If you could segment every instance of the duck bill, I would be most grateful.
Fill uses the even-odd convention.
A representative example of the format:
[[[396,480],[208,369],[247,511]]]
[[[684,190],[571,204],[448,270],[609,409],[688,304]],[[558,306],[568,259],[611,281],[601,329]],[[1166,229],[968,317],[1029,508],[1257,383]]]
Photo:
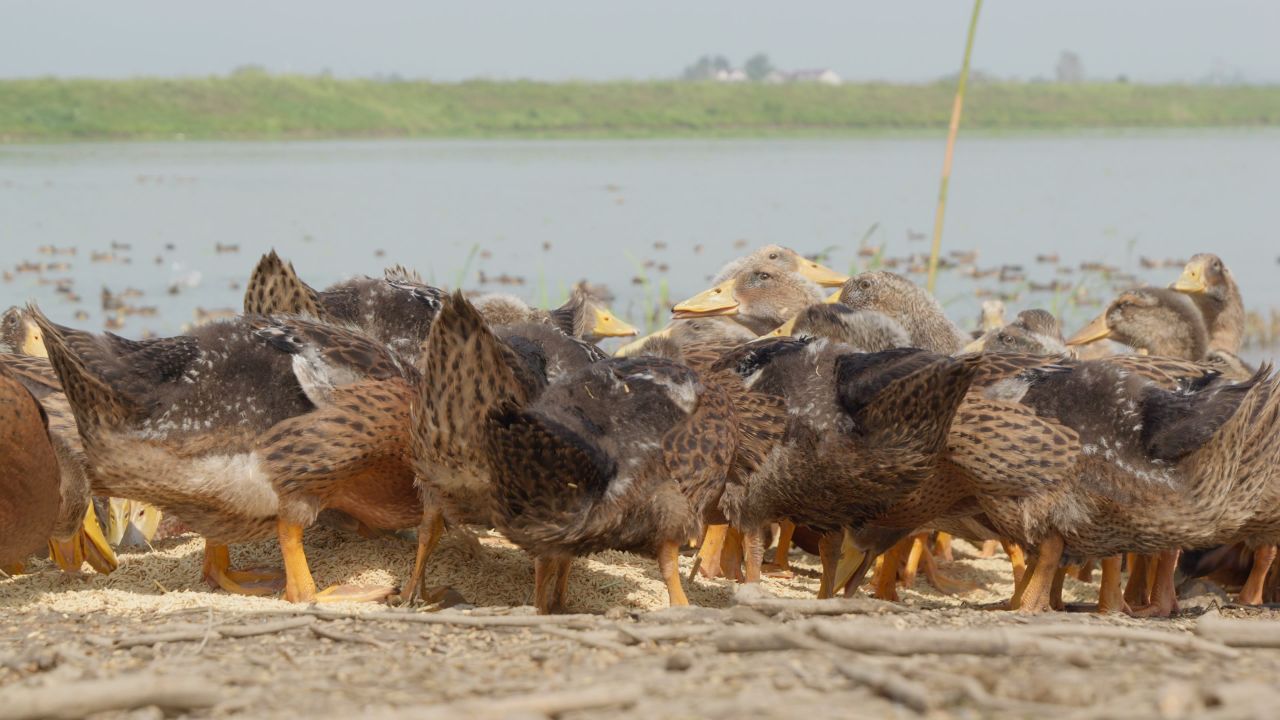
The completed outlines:
[[[162,515],[160,510],[149,504],[112,497],[109,502],[107,529],[107,538],[111,546],[122,548],[135,548],[145,549],[150,547],[150,542],[158,530]]]
[[[629,337],[638,335],[638,329],[631,325],[619,319],[606,309],[594,308],[594,324],[592,330],[592,334],[599,337]]]
[[[92,505],[90,505],[80,528],[75,535],[66,539],[49,539],[49,550],[51,559],[63,572],[72,574],[79,573],[84,562],[88,562],[95,571],[108,575],[117,568],[118,562],[114,552],[102,532]]]
[[[84,561],[88,562],[93,569],[102,574],[109,574],[118,567],[118,559],[103,532],[91,502],[76,540],[80,543]]]
[[[665,338],[671,335],[672,330],[668,327],[637,339],[624,345],[615,352],[615,357],[627,357],[635,354],[649,340],[653,338]]]
[[[1203,293],[1208,289],[1204,279],[1204,263],[1200,261],[1193,261],[1188,263],[1180,277],[1172,286],[1175,291],[1192,294]]]
[[[734,293],[735,282],[731,280],[709,289],[675,305],[672,310],[673,317],[677,319],[687,319],[691,318],[737,314],[740,303],[738,302]]]
[[[985,335],[974,340],[965,346],[960,352],[963,354],[983,352],[985,349]]]
[[[41,333],[38,327],[30,320],[24,319],[25,332],[21,348],[20,349],[21,353],[29,356],[40,357],[48,357]]]
[[[1086,326],[1066,341],[1067,346],[1085,345],[1108,338],[1111,334],[1111,330],[1107,323],[1106,314],[1104,313],[1097,317]]]
[[[826,298],[823,302],[825,304],[839,304],[841,301],[842,293],[842,289],[838,289]]]
[[[823,287],[841,287],[850,277],[826,266],[802,257],[799,261],[799,273],[807,279]]]

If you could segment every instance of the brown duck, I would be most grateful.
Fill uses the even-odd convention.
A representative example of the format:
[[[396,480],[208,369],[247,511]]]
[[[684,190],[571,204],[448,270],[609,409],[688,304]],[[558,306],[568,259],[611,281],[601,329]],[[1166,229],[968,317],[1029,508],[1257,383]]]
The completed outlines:
[[[411,417],[412,453],[423,509],[418,535],[419,545],[409,589],[410,602],[422,596],[426,562],[439,539],[445,523],[493,525],[497,506],[486,422],[496,410],[526,407],[553,381],[606,356],[593,345],[571,338],[552,326],[540,323],[490,328],[481,314],[460,292],[446,297],[442,309],[428,333],[419,361],[421,377]]]

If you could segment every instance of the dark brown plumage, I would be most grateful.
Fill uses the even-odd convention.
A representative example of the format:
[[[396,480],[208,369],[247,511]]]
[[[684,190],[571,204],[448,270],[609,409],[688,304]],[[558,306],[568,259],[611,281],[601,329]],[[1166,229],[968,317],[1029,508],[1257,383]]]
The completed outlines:
[[[383,278],[357,277],[336,283],[321,291],[314,290],[299,278],[292,266],[272,251],[263,257],[251,275],[245,294],[244,309],[247,315],[300,314],[330,323],[358,328],[374,339],[391,347],[411,362],[416,356],[441,303],[445,292],[423,283],[418,274],[397,265],[386,269]]]
[[[0,523],[4,528],[0,549],[0,566],[11,568],[26,559],[32,552],[44,545],[51,536],[60,506],[60,485],[55,454],[48,435],[45,415],[38,402],[4,366],[0,364],[0,468]]]
[[[538,396],[547,385],[549,373],[569,373],[604,356],[597,348],[567,336],[549,325],[507,326],[495,330],[460,292],[448,297],[431,328],[419,360],[421,379],[412,415],[412,453],[423,506],[418,552],[410,588],[411,601],[421,594],[426,562],[447,520],[453,524],[492,524],[495,510],[495,498],[485,425],[491,413],[500,408],[522,408]]]

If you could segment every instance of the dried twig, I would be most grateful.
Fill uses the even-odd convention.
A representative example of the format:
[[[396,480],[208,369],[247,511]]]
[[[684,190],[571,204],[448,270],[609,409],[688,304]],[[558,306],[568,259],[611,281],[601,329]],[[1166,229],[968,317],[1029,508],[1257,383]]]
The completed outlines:
[[[374,638],[352,633],[344,633],[337,631],[331,629],[322,624],[312,624],[310,627],[312,633],[318,637],[327,639],[338,642],[346,642],[371,645],[383,649],[390,647],[388,643],[382,641]]]
[[[1234,658],[1240,655],[1239,651],[1220,643],[1199,638],[1194,635],[1164,632],[1155,630],[1104,625],[1064,624],[1052,625],[1028,625],[1019,627],[1015,632],[1040,635],[1082,637],[1119,640],[1126,642],[1155,642],[1194,651],[1200,651],[1226,658]]]
[[[599,616],[587,614],[549,615],[465,615],[454,612],[427,613],[408,611],[345,612],[305,607],[279,611],[270,611],[258,614],[283,615],[304,615],[326,620],[352,620],[465,626],[470,627],[534,627],[548,625],[576,625],[584,623],[594,624],[600,620]]]
[[[24,720],[38,718],[80,718],[90,714],[155,706],[167,711],[182,711],[211,707],[223,697],[222,689],[205,678],[147,674],[65,683],[38,688],[10,688],[5,691],[5,700],[0,706],[0,720]]]
[[[832,615],[898,613],[906,612],[906,608],[898,604],[871,598],[837,598],[820,600],[814,599],[786,599],[769,596],[751,586],[745,586],[736,593],[734,600],[737,605],[747,607],[771,616],[784,611],[805,615]]]
[[[1088,648],[1048,638],[1023,636],[1005,629],[963,630],[942,630],[918,628],[905,632],[884,628],[826,622],[812,622],[807,625],[819,638],[846,649],[862,652],[898,655],[933,654],[952,654],[990,656],[1055,656],[1059,659],[1079,665],[1087,665],[1092,660]]]
[[[612,651],[621,653],[627,649],[625,645],[612,641],[600,638],[595,638],[586,633],[576,632],[553,626],[536,628],[538,632],[576,642],[593,648]]]
[[[455,718],[538,716],[542,715],[552,717],[575,711],[596,710],[609,707],[630,706],[641,697],[642,688],[637,685],[598,686],[580,690],[536,693],[511,697],[493,699],[489,698],[465,701],[433,708],[424,713],[419,709],[404,717]]]
[[[122,637],[115,640],[114,647],[121,649],[125,649],[138,646],[148,646],[161,643],[182,642],[194,642],[203,640],[209,631],[202,629],[192,629],[150,634],[135,635]]]
[[[231,626],[223,625],[216,628],[217,632],[224,637],[233,638],[243,638],[276,633],[307,626],[317,621],[314,617],[307,616],[272,622],[247,625],[239,625]]]

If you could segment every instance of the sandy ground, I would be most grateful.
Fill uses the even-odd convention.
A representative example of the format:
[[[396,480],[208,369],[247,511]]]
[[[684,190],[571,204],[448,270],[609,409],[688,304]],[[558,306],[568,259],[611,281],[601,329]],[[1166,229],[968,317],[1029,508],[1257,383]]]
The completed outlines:
[[[576,561],[569,589],[571,615],[547,621],[531,615],[532,568],[525,556],[496,537],[446,537],[432,563],[429,585],[449,589],[450,607],[410,611],[373,604],[300,608],[278,599],[235,597],[208,589],[199,578],[202,542],[190,536],[162,541],[153,553],[125,554],[112,576],[66,577],[37,561],[29,574],[0,581],[0,718],[35,717],[60,709],[69,718],[110,707],[94,717],[184,716],[311,717],[393,716],[492,717],[1032,717],[1274,717],[1280,704],[1280,628],[1270,610],[1218,610],[1197,602],[1169,621],[1063,613],[1032,619],[981,607],[1008,598],[1012,580],[1004,557],[981,559],[963,542],[944,572],[984,587],[956,598],[939,594],[920,578],[895,607],[868,601],[834,605],[809,602],[818,586],[814,559],[796,552],[794,578],[765,580],[762,592],[739,595],[730,581],[698,579],[687,590],[698,608],[665,610],[665,593],[652,560],[614,552]],[[369,540],[322,528],[307,532],[308,555],[318,583],[396,584],[408,576],[413,546],[396,538]],[[237,566],[280,565],[274,541],[232,549]],[[1069,579],[1064,594],[1068,601],[1092,601],[1094,587]],[[1224,617],[1250,622],[1241,639],[1221,635]]]

